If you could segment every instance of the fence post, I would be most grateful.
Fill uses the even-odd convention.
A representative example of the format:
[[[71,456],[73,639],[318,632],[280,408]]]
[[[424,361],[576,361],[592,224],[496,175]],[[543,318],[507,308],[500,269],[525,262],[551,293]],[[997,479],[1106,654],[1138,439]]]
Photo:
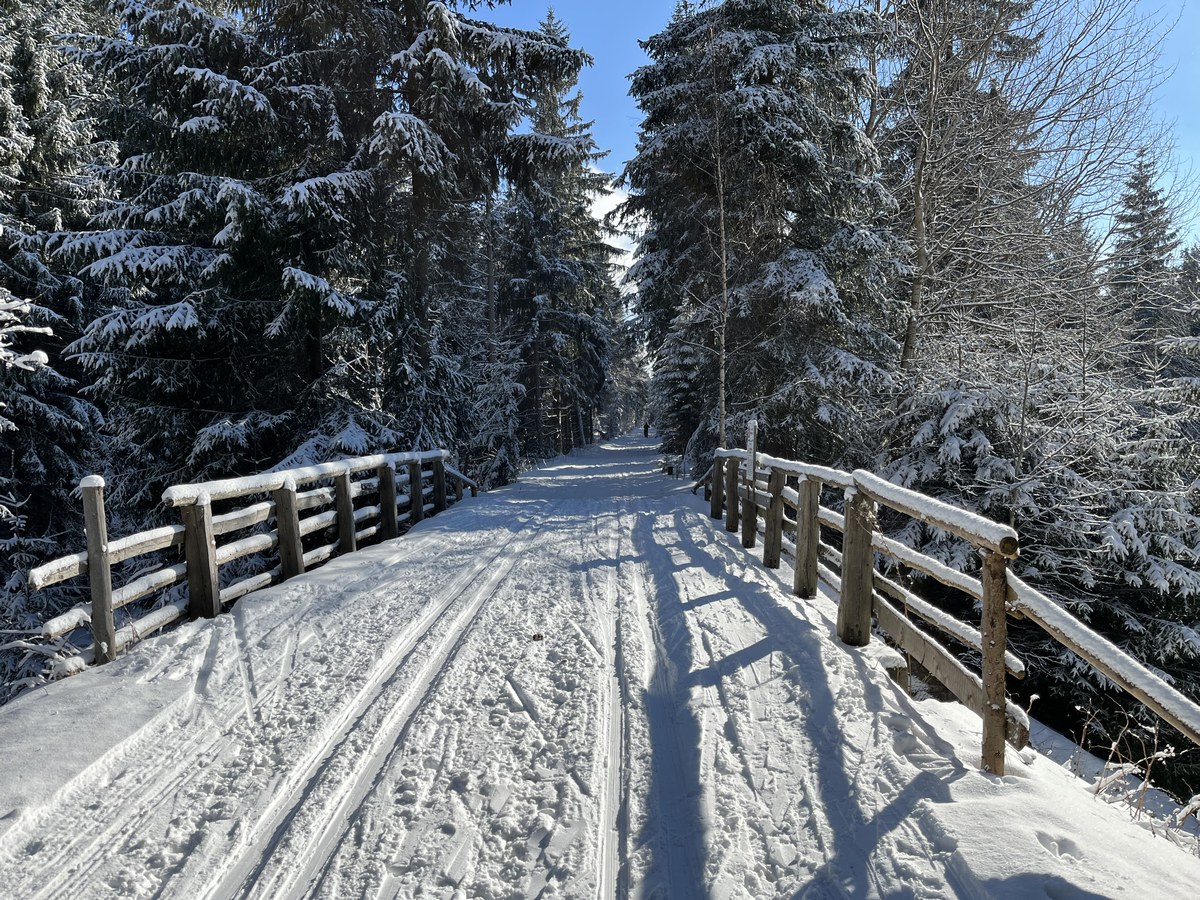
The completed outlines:
[[[455,476],[453,481],[455,490],[455,502],[461,502],[464,497],[464,486],[463,479],[459,476]]]
[[[283,580],[303,574],[305,570],[297,504],[297,488],[294,481],[288,480],[282,487],[272,492],[275,508],[276,527],[278,532],[280,561]]]
[[[821,481],[808,476],[801,478],[798,485],[799,503],[797,513],[796,536],[796,553],[793,590],[796,595],[806,599],[816,597],[818,580],[818,557],[820,530],[818,515],[821,487]]]
[[[722,515],[724,502],[723,491],[724,486],[723,482],[725,457],[714,456],[711,478],[710,501],[710,517],[714,519],[720,519]]]
[[[841,595],[839,603],[837,628],[839,639],[850,646],[866,646],[870,638],[872,610],[873,564],[872,536],[876,521],[876,509],[874,501],[862,490],[848,487],[847,494],[841,577]]]
[[[738,457],[731,457],[726,460],[725,502],[726,510],[726,532],[736,533],[738,529],[739,515],[738,487],[740,463]]]
[[[757,419],[752,418],[747,425],[747,475],[745,487],[746,494],[741,503],[742,508],[741,541],[743,547],[749,549],[755,547],[757,536],[757,518],[758,510],[755,501],[756,490],[757,450]]]
[[[441,457],[436,457],[433,462],[432,474],[434,514],[444,511],[447,505],[445,460]]]
[[[180,512],[185,528],[185,552],[188,581],[189,612],[193,617],[214,618],[220,613],[219,580],[210,499],[207,494],[201,494],[193,504],[181,507]]]
[[[116,642],[112,603],[111,569],[109,560],[104,495],[104,479],[94,474],[81,480],[81,489],[84,508],[86,547],[91,597],[91,626],[94,643],[94,659],[97,664],[108,662],[116,658]]]
[[[351,486],[351,474],[348,465],[343,471],[334,477],[335,494],[335,502],[339,534],[339,554],[346,554],[354,552],[356,548],[356,528]]]
[[[781,495],[787,475],[780,469],[771,467],[768,485],[769,504],[765,516],[765,526],[763,556],[763,563],[766,568],[779,568],[781,559],[784,505]]]
[[[755,501],[756,485],[755,472],[750,461],[747,461],[748,471],[745,487],[745,495],[741,501],[741,542],[743,547],[749,549],[755,547],[757,536],[757,526],[758,508]]]
[[[377,470],[379,486],[379,492],[381,524],[381,533],[383,541],[398,537],[396,473],[393,463],[386,463]]]
[[[410,524],[416,524],[424,519],[424,491],[423,466],[420,460],[408,463],[410,508]]]
[[[981,632],[982,654],[982,678],[984,691],[983,730],[981,762],[984,770],[1002,776],[1005,770],[1006,715],[1006,688],[1004,655],[1007,645],[1007,631],[1006,610],[1008,559],[1001,553],[984,551],[981,578],[983,590]]]

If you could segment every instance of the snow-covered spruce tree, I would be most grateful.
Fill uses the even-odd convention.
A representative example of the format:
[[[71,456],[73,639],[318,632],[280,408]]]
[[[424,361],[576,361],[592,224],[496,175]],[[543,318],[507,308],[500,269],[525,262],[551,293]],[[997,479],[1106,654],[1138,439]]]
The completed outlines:
[[[773,0],[729,0],[693,9],[681,6],[667,28],[644,44],[652,62],[634,74],[632,92],[645,114],[637,155],[624,172],[633,194],[624,213],[644,223],[640,261],[630,275],[639,287],[638,307],[655,348],[701,347],[708,361],[693,375],[658,379],[659,384],[707,381],[698,421],[672,423],[666,437],[672,449],[702,455],[721,439],[727,419],[756,415],[765,420],[764,447],[830,461],[862,445],[863,398],[889,381],[886,361],[894,356],[885,286],[896,270],[897,245],[880,222],[893,203],[878,182],[875,149],[854,121],[870,81],[858,62],[879,34],[879,21],[870,14],[833,10],[821,2],[796,3]],[[681,409],[683,398],[665,397],[659,406]],[[661,357],[655,364],[677,365]]]
[[[83,530],[77,501],[70,495],[81,475],[91,468],[87,458],[101,420],[94,406],[79,397],[78,369],[61,349],[78,334],[103,300],[47,252],[47,240],[57,231],[84,226],[101,190],[89,167],[93,160],[111,158],[113,146],[98,138],[94,114],[101,89],[61,48],[59,35],[102,25],[103,18],[94,5],[65,0],[36,3],[0,2],[0,293],[4,318],[20,312],[23,332],[16,332],[11,348],[28,362],[34,353],[48,354],[54,365],[0,364],[0,489],[16,516],[0,523],[0,630],[28,630],[70,601],[59,589],[30,595],[25,592],[23,574],[30,567],[71,548]],[[23,651],[0,654],[0,684],[9,684],[31,673]]]
[[[60,351],[94,312],[98,297],[46,253],[47,238],[62,229],[82,226],[93,208],[101,189],[88,168],[93,159],[111,157],[112,145],[97,139],[93,114],[97,99],[96,86],[81,68],[67,59],[56,36],[101,21],[83,5],[65,0],[42,4],[0,3],[0,288],[29,301],[25,317],[29,326],[45,329],[37,345],[55,358],[55,367],[8,368],[0,382],[0,400],[11,427],[0,435],[0,468],[8,473],[13,493],[23,496],[37,495],[37,503],[26,505],[25,536],[36,539],[46,553],[57,549],[48,534],[72,530],[74,503],[70,499],[93,429],[99,424],[96,410],[78,397],[77,373]]]
[[[474,9],[475,3],[427,3],[419,17],[407,12],[403,43],[391,59],[396,102],[374,140],[375,151],[396,166],[398,176],[387,198],[390,221],[405,224],[388,233],[388,256],[400,264],[391,268],[389,320],[381,331],[393,336],[383,354],[402,427],[429,443],[475,444],[474,425],[457,399],[469,392],[477,397],[487,378],[481,370],[464,367],[463,358],[478,358],[479,344],[463,320],[487,315],[488,341],[497,339],[488,310],[495,310],[498,286],[487,281],[501,247],[481,242],[489,203],[504,178],[511,180],[518,163],[537,168],[537,151],[512,133],[514,128],[533,107],[533,99],[550,83],[574,77],[587,55],[544,33],[504,28],[468,18],[457,9]],[[507,405],[518,386],[510,382],[494,396]]]
[[[1137,336],[1135,304],[1110,288],[1095,224],[1114,213],[1126,231],[1162,204],[1131,184],[1122,210],[1116,178],[1134,161],[1130,148],[1154,132],[1140,110],[1153,80],[1153,29],[1130,27],[1123,5],[1099,0],[1080,18],[1076,4],[1049,2],[902,4],[884,70],[890,73],[871,107],[868,127],[883,147],[887,182],[900,201],[901,219],[914,249],[909,318],[897,407],[880,462],[897,481],[1014,524],[1023,536],[1020,572],[1140,657],[1187,683],[1195,639],[1192,593],[1196,536],[1185,444],[1179,443],[1187,420],[1156,335]],[[1033,681],[1051,682],[1067,708],[1089,702],[1102,690],[1101,680],[1038,633],[1017,628],[1017,641],[1035,661]],[[978,564],[962,546],[912,525],[904,538],[962,566]],[[1118,246],[1161,246],[1163,241],[1117,239]],[[1143,195],[1142,212],[1132,213],[1128,197]],[[1168,272],[1162,259],[1153,267],[1160,277]]]
[[[611,388],[608,395],[603,418],[603,428],[608,435],[613,436],[625,433],[646,422],[649,406],[648,381],[648,360],[645,350],[645,335],[633,320],[626,320],[619,324],[614,332],[614,345],[613,362],[610,372]]]
[[[1196,408],[1200,408],[1200,246],[1193,245],[1183,252],[1177,274],[1175,307],[1179,318],[1176,335],[1168,338],[1160,349],[1168,361],[1168,370],[1178,389]],[[1192,428],[1191,432],[1194,438],[1200,439],[1200,428]]]
[[[1029,260],[1029,277],[1039,283],[1021,297],[1056,296],[1063,301],[1053,308],[1028,301],[1008,308],[1005,329],[992,328],[985,317],[964,318],[950,357],[925,363],[924,387],[902,401],[882,464],[893,480],[1012,523],[1022,536],[1022,553],[1015,565],[1019,574],[1194,696],[1200,689],[1196,676],[1200,533],[1198,527],[1194,445],[1187,439],[1188,407],[1169,379],[1159,377],[1152,385],[1129,361],[1137,339],[1130,312],[1115,308],[1093,265],[1070,266],[1087,257],[1089,240],[1083,228],[1064,228],[1046,235],[1046,254]],[[1013,626],[1012,642],[1032,665],[1024,689],[1041,694],[1042,715],[1061,727],[1078,727],[1080,706],[1094,711],[1094,723],[1115,727],[1125,720],[1103,678],[1034,627]],[[911,522],[901,538],[963,569],[978,566],[977,556],[962,543]]]
[[[307,18],[289,14],[288,5],[179,4],[162,0],[131,0],[114,5],[122,27],[84,39],[82,57],[117,88],[111,115],[121,139],[121,159],[103,172],[116,197],[95,218],[91,229],[66,236],[59,249],[94,281],[125,292],[123,302],[93,322],[71,349],[83,360],[110,412],[110,428],[122,455],[113,459],[115,498],[152,505],[165,485],[265,467],[287,455],[315,423],[332,426],[329,444],[339,444],[336,417],[345,410],[331,374],[351,364],[341,354],[350,344],[338,330],[374,308],[360,288],[371,276],[371,207],[377,188],[361,150],[387,101],[370,88],[386,37],[372,12],[350,8],[337,17],[318,3]],[[362,430],[381,441],[399,437],[386,431],[386,419],[365,417],[359,426],[347,415],[347,446],[366,443]]]
[[[500,296],[500,316],[502,328],[520,348],[525,393],[521,407],[523,451],[528,458],[545,458],[590,441],[592,419],[605,390],[610,356],[610,335],[618,297],[611,269],[617,250],[606,243],[604,229],[590,211],[596,198],[607,193],[609,177],[594,168],[604,155],[597,151],[589,123],[580,119],[576,72],[566,72],[560,78],[547,80],[535,94],[529,132],[513,138],[509,146],[510,180],[504,215],[506,262]],[[568,32],[551,11],[540,25],[545,40],[567,46]]]
[[[455,443],[459,412],[468,394],[454,305],[467,262],[454,243],[471,225],[462,214],[495,186],[504,141],[525,107],[524,97],[536,80],[578,65],[579,53],[529,34],[469,20],[452,3],[391,1],[380,4],[309,2],[179,4],[165,0],[121,0],[116,36],[93,35],[83,56],[121,90],[115,114],[123,137],[121,160],[106,173],[121,198],[104,209],[90,232],[71,235],[60,248],[93,279],[127,290],[127,302],[93,324],[75,346],[111,407],[111,428],[132,456],[117,467],[137,476],[119,480],[117,492],[149,503],[167,483],[386,447]]]
[[[19,300],[0,286],[0,386],[6,386],[13,371],[32,372],[45,368],[48,358],[42,350],[27,351],[21,348],[22,339],[34,335],[42,337],[50,333],[48,328],[27,324],[31,306],[27,301]],[[17,497],[13,474],[0,474],[0,562],[6,569],[22,556],[20,549],[27,519],[24,508],[32,498],[26,494]],[[19,576],[14,572],[0,595],[0,634],[12,634],[28,628],[32,624],[24,607]],[[25,662],[19,641],[0,643],[0,705],[7,699]],[[0,403],[0,434],[11,435],[18,426],[7,416],[8,406]]]
[[[1139,152],[1121,199],[1121,208],[1116,215],[1114,249],[1108,261],[1108,289],[1114,309],[1127,316],[1133,329],[1131,346],[1137,355],[1132,363],[1153,370],[1159,369],[1156,342],[1166,334],[1178,330],[1184,317],[1175,283],[1177,272],[1173,265],[1173,255],[1180,243],[1165,196],[1157,186],[1158,170],[1144,148]]]

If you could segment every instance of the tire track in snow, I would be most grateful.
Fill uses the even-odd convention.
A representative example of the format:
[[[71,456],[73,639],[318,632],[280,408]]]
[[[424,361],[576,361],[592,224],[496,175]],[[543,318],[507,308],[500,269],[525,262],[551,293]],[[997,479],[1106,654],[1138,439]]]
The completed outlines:
[[[218,727],[204,727],[202,719],[211,717],[213,726],[237,717],[245,710],[241,692],[212,693],[210,686],[219,659],[220,633],[213,629],[204,658],[206,663],[192,688],[150,723],[91,767],[69,785],[56,806],[45,810],[37,819],[7,833],[0,845],[0,873],[13,868],[4,883],[13,897],[46,898],[77,893],[71,885],[84,881],[107,860],[112,849],[138,837],[142,822],[196,774],[197,760],[218,757],[234,742],[230,734]],[[35,846],[41,870],[52,874],[30,883],[26,876],[32,874],[15,860],[18,842],[27,844],[20,854],[31,855]],[[165,769],[139,765],[141,757],[166,745],[171,751],[163,756],[171,762]],[[80,830],[76,815],[84,815],[99,827]],[[80,812],[60,813],[63,804],[80,808]],[[208,704],[216,704],[215,716]]]
[[[344,825],[337,835],[328,826],[322,831],[320,842],[303,854],[308,860],[302,873],[286,882],[287,895],[294,896],[303,878],[315,893],[320,888],[328,869],[328,864],[339,844],[355,828],[368,796],[379,788],[382,777],[399,751],[417,713],[429,702],[461,651],[471,631],[479,620],[488,602],[496,597],[499,589],[521,558],[545,530],[544,525],[531,532],[523,532],[518,541],[510,541],[498,550],[492,561],[499,557],[503,561],[477,590],[467,610],[458,620],[417,683],[408,690],[409,700],[398,715],[389,716],[394,721],[374,743],[380,751],[385,744],[391,744],[387,752],[374,754],[369,769],[365,769],[356,777],[352,791],[345,792],[337,810],[328,821]],[[536,722],[536,713],[530,715]]]
[[[479,858],[482,835],[493,835],[515,805],[528,803],[530,786],[561,797],[563,788],[586,806],[598,788],[579,776],[590,769],[542,765],[530,757],[530,746],[558,747],[563,740],[555,702],[533,688],[525,678],[542,679],[549,670],[536,667],[518,678],[517,669],[530,660],[530,649],[554,647],[548,634],[541,643],[529,644],[512,636],[549,625],[536,619],[559,594],[548,585],[551,572],[567,577],[558,556],[574,564],[580,557],[559,548],[565,537],[561,519],[554,533],[534,546],[532,541],[514,556],[505,589],[520,603],[489,604],[484,621],[464,631],[454,655],[440,673],[445,681],[415,713],[407,729],[416,729],[410,741],[406,730],[352,818],[366,824],[360,829],[346,828],[322,879],[314,885],[314,894],[335,897],[393,897],[413,887],[406,879],[415,861],[431,884],[458,885],[471,871],[477,874],[491,863]],[[576,811],[531,831],[509,835],[505,864],[532,853],[541,865],[510,876],[507,897],[528,877],[525,895],[539,895],[565,855],[586,830],[586,820]],[[501,731],[479,743],[479,729],[466,726],[486,696],[507,702],[525,737],[514,743]],[[595,653],[594,644],[580,638],[585,660]],[[501,722],[493,706],[491,727],[504,728]],[[527,780],[529,772],[542,768],[541,779]],[[530,583],[541,583],[541,591],[528,594]],[[484,775],[497,764],[499,779]],[[524,628],[513,612],[523,612]]]
[[[650,799],[658,831],[652,868],[665,883],[666,896],[706,896],[705,879],[706,859],[704,825],[694,806],[699,802],[699,741],[703,722],[689,707],[687,692],[680,681],[679,662],[672,653],[671,644],[676,642],[685,653],[688,648],[687,625],[678,612],[668,615],[663,610],[664,599],[677,590],[670,576],[660,580],[661,569],[641,560],[632,567],[632,594],[638,607],[638,619],[644,623],[649,670],[645,706],[653,767]],[[638,513],[633,531],[646,540],[640,555],[661,550],[654,538],[654,513]],[[645,570],[649,568],[656,587],[656,597],[651,604]],[[683,638],[679,641],[669,641],[665,629],[670,628],[672,638]]]

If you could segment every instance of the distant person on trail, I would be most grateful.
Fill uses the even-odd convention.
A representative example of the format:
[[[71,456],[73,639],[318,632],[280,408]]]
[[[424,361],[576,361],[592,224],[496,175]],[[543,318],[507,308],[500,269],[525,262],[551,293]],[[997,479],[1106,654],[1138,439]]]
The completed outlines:
[[[647,420],[644,424],[643,431],[644,437],[648,438],[649,432],[649,424]]]

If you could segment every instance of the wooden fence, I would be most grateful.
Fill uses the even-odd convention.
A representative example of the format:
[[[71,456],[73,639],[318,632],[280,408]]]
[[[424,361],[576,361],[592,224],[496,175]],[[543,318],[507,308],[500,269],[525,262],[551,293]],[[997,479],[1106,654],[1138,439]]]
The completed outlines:
[[[462,499],[468,487],[474,497],[479,485],[446,464],[446,451],[373,455],[261,475],[170,487],[163,495],[164,505],[179,509],[181,522],[108,541],[102,477],[90,476],[81,481],[85,520],[86,550],[48,562],[30,571],[27,584],[36,591],[81,575],[89,577],[91,600],[43,623],[41,638],[52,641],[90,624],[94,643],[77,655],[55,660],[53,675],[70,675],[93,663],[109,662],[130,644],[183,617],[214,617],[237,598],[316,568],[334,556],[352,552],[367,541],[396,538],[402,530]],[[113,612],[186,581],[186,596],[155,608],[118,629]],[[112,568],[123,561],[182,547],[180,561],[163,560],[114,589]],[[222,585],[221,567],[247,557],[263,561],[263,569]]]
[[[1019,749],[1028,743],[1028,718],[1006,696],[1006,676],[1024,678],[1026,666],[1007,647],[1007,616],[1028,619],[1200,746],[1200,706],[1015,575],[1008,566],[1019,553],[1018,535],[1012,528],[893,484],[863,470],[850,472],[757,454],[753,427],[745,449],[718,450],[708,478],[712,518],[725,517],[726,530],[737,533],[740,523],[742,546],[752,548],[761,534],[764,566],[777,569],[784,553],[794,560],[794,594],[808,599],[816,596],[819,578],[839,593],[837,632],[841,641],[859,647],[870,642],[873,618],[880,631],[983,719],[982,765],[985,770],[1003,775],[1006,740]],[[983,555],[979,578],[956,570],[881,533],[877,523],[880,506],[936,527],[967,541]],[[878,569],[879,557],[929,577],[982,603],[979,628],[952,617]],[[981,673],[970,670],[926,629],[940,633],[980,653]],[[843,492],[844,515],[820,503],[825,491]],[[840,551],[823,539],[823,528],[842,534]]]

